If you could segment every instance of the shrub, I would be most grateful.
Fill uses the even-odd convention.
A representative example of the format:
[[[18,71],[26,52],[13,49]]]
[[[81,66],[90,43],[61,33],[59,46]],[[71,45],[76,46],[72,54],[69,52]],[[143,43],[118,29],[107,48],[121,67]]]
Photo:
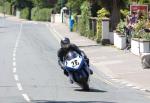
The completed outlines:
[[[89,10],[90,8],[88,7],[90,7],[88,2],[86,1],[82,4],[81,9],[81,13],[80,24],[79,28],[81,28],[79,30],[81,34],[81,35],[85,36],[90,37],[90,33],[89,22],[90,13]]]
[[[6,14],[11,14],[11,4],[9,2],[5,2],[5,5],[4,3],[5,8],[4,9]]]
[[[116,31],[117,32],[118,32],[122,35],[123,35],[124,29],[124,27],[126,23],[124,22],[122,21],[124,20],[119,20],[121,21],[117,24]]]
[[[120,10],[121,16],[122,19],[126,18],[127,14],[128,16],[130,11],[127,9],[122,9]]]
[[[108,15],[109,15],[109,12],[104,8],[103,8],[97,12],[98,16],[97,25],[97,33],[96,36],[97,34],[96,40],[98,44],[101,40],[102,26],[102,19]]]
[[[3,7],[1,5],[0,7],[0,13],[4,12],[3,11]]]
[[[39,14],[38,17],[39,15],[39,20],[42,21],[50,21],[50,15],[51,17],[50,13],[51,13],[50,9],[44,8],[39,10]]]
[[[32,8],[31,15],[31,19],[36,21],[37,19],[38,21],[38,8],[36,7],[34,8]]]
[[[29,12],[29,8],[25,8],[21,10],[20,17],[23,19],[29,19],[30,18],[29,15],[30,17]]]
[[[51,9],[45,8],[41,9],[37,8],[33,8],[31,14],[31,18],[32,20],[41,21],[50,21],[51,11]]]

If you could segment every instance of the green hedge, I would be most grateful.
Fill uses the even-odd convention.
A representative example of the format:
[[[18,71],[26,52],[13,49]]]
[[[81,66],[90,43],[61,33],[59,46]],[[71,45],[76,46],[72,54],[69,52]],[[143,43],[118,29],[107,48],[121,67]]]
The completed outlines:
[[[52,10],[47,8],[39,9],[36,7],[37,8],[33,8],[31,12],[31,19],[37,21],[50,21],[51,11]]]
[[[5,10],[6,14],[11,14],[11,4],[8,2],[7,2],[3,5],[5,5]]]
[[[36,7],[34,8],[32,8],[31,13],[31,20],[36,20],[34,21],[38,20],[38,8]]]
[[[3,11],[3,7],[1,5],[0,7],[0,13],[4,12]]]
[[[4,7],[3,6],[0,6],[0,12],[3,13],[5,9],[5,12],[6,14],[11,14],[11,4],[9,2],[5,2]],[[4,8],[5,7],[5,8]]]
[[[30,16],[29,12],[29,8],[25,8],[21,10],[20,17],[23,19],[29,19],[30,17],[28,16]]]

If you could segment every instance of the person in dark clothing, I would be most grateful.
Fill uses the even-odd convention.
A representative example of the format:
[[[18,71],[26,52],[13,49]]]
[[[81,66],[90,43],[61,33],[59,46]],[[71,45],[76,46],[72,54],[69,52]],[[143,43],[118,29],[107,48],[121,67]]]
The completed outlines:
[[[89,66],[89,60],[84,52],[78,48],[75,44],[71,44],[69,38],[64,38],[64,40],[61,40],[60,45],[61,43],[61,48],[59,49],[57,54],[58,58],[58,63],[63,70],[64,70],[64,74],[67,76],[68,76],[68,72],[64,69],[65,66],[63,62],[65,57],[68,52],[68,51],[73,50],[71,51],[76,51],[78,53],[82,56],[83,56],[86,61],[88,66]],[[91,74],[93,74],[93,72],[94,71],[90,70]]]

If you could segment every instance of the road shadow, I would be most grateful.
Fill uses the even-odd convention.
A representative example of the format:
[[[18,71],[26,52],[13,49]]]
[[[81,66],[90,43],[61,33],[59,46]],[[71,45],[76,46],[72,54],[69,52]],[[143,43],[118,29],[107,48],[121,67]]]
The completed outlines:
[[[32,101],[32,103],[115,103],[117,102],[113,102],[101,101],[55,101],[41,100],[34,100],[36,101]]]
[[[104,93],[108,91],[106,91],[97,89],[91,88],[90,89],[90,90],[77,89],[75,89],[75,91],[86,92],[97,92]]]

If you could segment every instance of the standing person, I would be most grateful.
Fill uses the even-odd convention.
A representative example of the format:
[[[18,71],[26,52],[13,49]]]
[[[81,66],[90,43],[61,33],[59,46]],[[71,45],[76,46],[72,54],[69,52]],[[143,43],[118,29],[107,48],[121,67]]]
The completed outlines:
[[[135,27],[137,22],[138,22],[138,17],[137,12],[133,11],[132,14],[126,17],[126,22],[127,22],[125,27],[124,28],[124,29],[126,36],[127,49],[129,49],[131,46],[131,41],[132,33],[132,29],[133,31]]]

